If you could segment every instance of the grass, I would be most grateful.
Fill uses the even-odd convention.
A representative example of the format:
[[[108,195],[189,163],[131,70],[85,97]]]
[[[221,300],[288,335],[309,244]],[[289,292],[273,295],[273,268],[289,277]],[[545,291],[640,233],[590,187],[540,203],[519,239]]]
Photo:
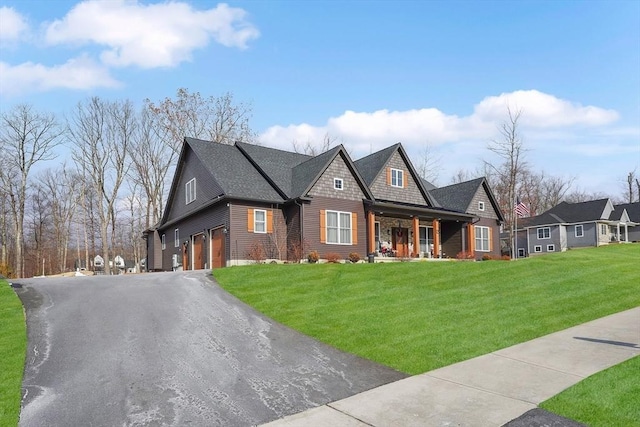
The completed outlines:
[[[544,402],[540,406],[547,410],[580,422],[592,427],[621,427],[640,426],[640,406],[637,402],[640,398],[640,383],[638,373],[640,373],[640,356],[639,356],[594,375],[569,388],[562,393]]]
[[[0,280],[0,384],[0,426],[14,426],[18,424],[21,398],[21,385],[24,368],[26,349],[26,328],[23,307],[17,296],[5,280]]]
[[[464,360],[604,316],[640,305],[640,269],[636,268],[640,255],[640,245],[634,244],[575,250],[514,261],[393,263],[376,264],[262,265],[215,270],[215,278],[228,291],[278,321],[333,346],[411,374],[417,374]]]

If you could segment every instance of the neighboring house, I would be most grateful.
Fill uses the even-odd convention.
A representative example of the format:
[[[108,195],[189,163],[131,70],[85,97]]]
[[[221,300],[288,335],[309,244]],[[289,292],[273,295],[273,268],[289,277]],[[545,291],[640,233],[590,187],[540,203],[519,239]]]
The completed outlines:
[[[243,264],[253,259],[301,260],[313,249],[323,258],[331,252],[344,259],[353,251],[363,258],[368,254],[381,255],[383,246],[388,254],[399,257],[454,257],[461,252],[471,252],[480,257],[485,253],[495,253],[498,226],[502,218],[485,180],[474,180],[465,187],[463,204],[453,204],[449,198],[459,188],[455,186],[445,187],[436,197],[429,192],[426,183],[419,177],[400,143],[353,162],[342,144],[315,157],[239,142],[227,145],[185,137],[163,218],[155,227],[145,232],[148,270],[197,269]],[[481,206],[485,206],[487,216],[477,214]]]
[[[636,202],[634,203],[629,203],[616,205],[614,206],[616,215],[620,214],[621,216],[623,211],[626,211],[630,222],[636,224],[636,225],[632,227],[628,227],[628,237],[627,241],[632,242],[640,242],[640,202]]]
[[[625,208],[621,205],[616,209],[610,199],[606,198],[598,200],[576,203],[563,202],[538,216],[518,219],[518,255],[523,256],[562,251],[572,248],[588,247],[605,245],[614,242],[625,242],[630,241],[630,231],[639,224],[631,221]]]

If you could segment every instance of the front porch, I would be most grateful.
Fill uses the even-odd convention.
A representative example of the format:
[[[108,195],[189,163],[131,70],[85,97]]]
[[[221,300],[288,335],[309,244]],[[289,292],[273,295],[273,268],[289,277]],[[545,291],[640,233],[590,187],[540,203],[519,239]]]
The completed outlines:
[[[366,212],[367,218],[367,254],[374,254],[376,261],[382,262],[392,259],[398,259],[402,260],[413,259],[417,260],[455,258],[461,252],[473,252],[473,238],[470,234],[474,228],[467,225],[472,222],[473,216],[466,214],[461,214],[437,209],[394,205],[378,202],[371,205]]]

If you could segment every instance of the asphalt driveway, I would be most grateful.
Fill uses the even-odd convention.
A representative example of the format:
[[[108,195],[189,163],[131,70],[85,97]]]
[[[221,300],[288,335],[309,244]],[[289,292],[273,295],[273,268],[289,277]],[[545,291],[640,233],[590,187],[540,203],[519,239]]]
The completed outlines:
[[[266,318],[225,292],[204,271],[117,276],[19,280],[23,287],[17,291],[27,310],[28,345],[20,426],[127,426],[150,425],[239,426],[260,424],[349,396],[403,378],[404,374],[326,346]]]

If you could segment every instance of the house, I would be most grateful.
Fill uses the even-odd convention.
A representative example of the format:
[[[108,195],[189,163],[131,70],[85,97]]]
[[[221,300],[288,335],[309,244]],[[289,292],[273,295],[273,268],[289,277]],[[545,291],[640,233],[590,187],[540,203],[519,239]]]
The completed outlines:
[[[354,162],[341,144],[315,157],[241,142],[227,145],[185,137],[163,216],[158,224],[144,233],[147,243],[147,270],[156,270],[218,268],[263,259],[284,261],[304,259],[314,249],[323,259],[328,254],[336,254],[344,260],[353,251],[363,258],[369,254],[407,258],[430,257],[454,257],[462,251],[481,257],[485,253],[500,253],[494,241],[502,216],[484,179],[477,180],[462,187],[445,188],[438,192],[420,178],[401,144],[396,144]],[[456,193],[466,197],[461,203],[454,202]]]
[[[628,235],[627,241],[632,242],[640,242],[640,202],[636,202],[634,203],[630,203],[615,205],[615,217],[622,216],[622,212],[626,211],[626,212],[631,223],[637,224],[632,227],[628,227],[627,231]]]
[[[518,256],[563,251],[567,249],[605,245],[614,242],[630,242],[630,231],[639,224],[631,220],[624,205],[614,206],[609,198],[577,203],[562,202],[549,210],[537,216],[518,219]]]

